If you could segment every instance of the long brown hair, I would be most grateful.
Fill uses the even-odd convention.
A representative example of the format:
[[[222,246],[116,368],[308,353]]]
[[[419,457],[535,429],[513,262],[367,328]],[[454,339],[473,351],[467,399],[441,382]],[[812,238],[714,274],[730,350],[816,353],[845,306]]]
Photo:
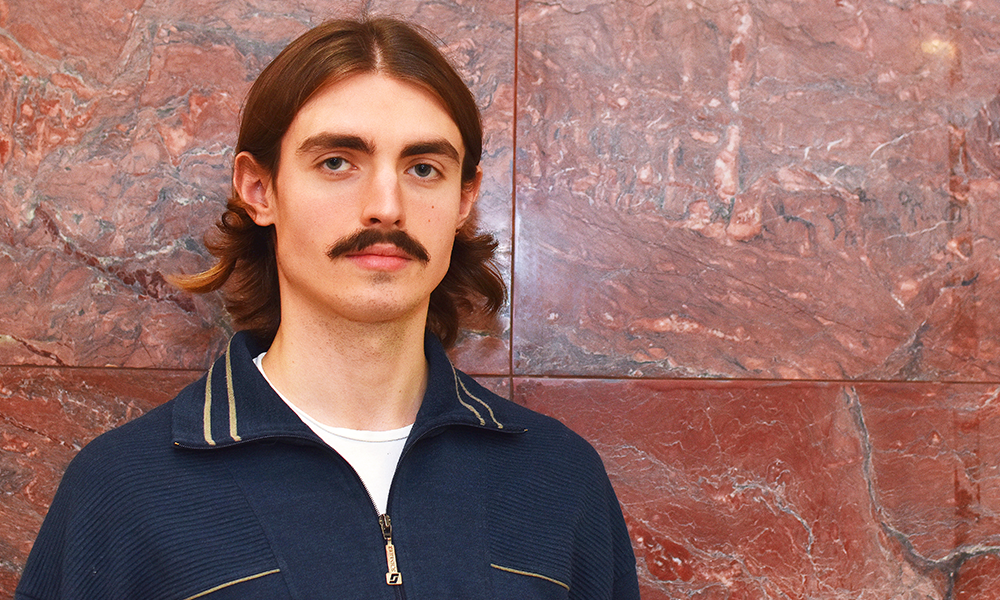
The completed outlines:
[[[279,166],[281,140],[302,106],[319,90],[355,74],[369,72],[381,73],[423,87],[441,100],[460,130],[465,148],[462,164],[462,184],[472,185],[482,153],[482,125],[475,99],[462,79],[437,48],[409,24],[392,18],[378,17],[359,20],[331,20],[298,37],[269,64],[254,83],[246,99],[235,154],[247,151],[268,171],[275,175]],[[176,285],[190,292],[204,293],[223,288],[226,306],[238,329],[246,329],[266,345],[273,339],[280,322],[280,301],[273,225],[264,228],[254,223],[243,200],[234,189],[213,235],[206,236],[205,245],[218,262],[200,274],[170,278]],[[448,272],[430,297],[427,327],[449,348],[457,339],[461,316],[479,311],[493,317],[503,306],[507,289],[493,259],[498,244],[491,234],[477,235],[475,219],[471,217],[456,234]]]

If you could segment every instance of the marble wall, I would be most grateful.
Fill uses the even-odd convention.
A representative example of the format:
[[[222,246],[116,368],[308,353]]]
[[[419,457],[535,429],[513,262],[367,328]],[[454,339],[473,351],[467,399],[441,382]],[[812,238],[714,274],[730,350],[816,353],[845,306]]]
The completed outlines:
[[[163,276],[209,264],[200,240],[224,202],[240,103],[255,74],[296,34],[330,16],[368,9],[408,17],[436,31],[480,100],[488,133],[481,224],[498,235],[513,298],[501,321],[466,331],[454,355],[462,367],[522,404],[559,417],[594,443],[605,459],[632,532],[644,599],[1000,599],[1000,3],[996,0],[489,0],[316,1],[294,0],[0,0],[0,492],[0,597],[9,597],[67,461],[94,436],[163,402],[200,374],[231,332],[218,298],[182,295]]]

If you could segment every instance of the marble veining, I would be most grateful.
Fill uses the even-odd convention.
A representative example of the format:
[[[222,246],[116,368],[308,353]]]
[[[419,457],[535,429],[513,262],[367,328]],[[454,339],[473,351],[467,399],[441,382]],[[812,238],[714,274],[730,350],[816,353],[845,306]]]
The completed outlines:
[[[558,416],[597,445],[604,457],[633,534],[645,598],[955,598],[960,589],[980,589],[976,579],[995,577],[994,562],[1000,547],[994,488],[998,466],[979,457],[996,457],[997,384],[831,384],[685,381],[681,382],[515,379],[514,397],[539,410]]]
[[[934,379],[989,381],[997,378],[997,256],[995,144],[999,31],[997,3],[918,4],[914,3],[669,2],[551,3],[521,4],[518,146],[518,251],[515,257],[514,363],[517,374],[808,379]]]
[[[321,10],[311,4],[262,6],[255,12],[240,4],[187,3],[195,6],[114,2],[72,36],[60,24],[74,18],[78,9],[71,3],[56,3],[53,11],[38,3],[18,3],[0,14],[2,128],[0,132],[0,217],[7,224],[0,235],[0,289],[8,301],[0,311],[0,364],[204,368],[231,332],[218,297],[195,298],[172,289],[164,275],[205,269],[211,262],[200,241],[219,215],[229,190],[230,166],[242,99],[257,72],[295,35],[338,12]],[[513,77],[512,5],[471,6],[410,2],[392,4],[392,11],[440,29],[445,51],[462,69],[479,98],[485,117],[487,173],[479,211],[483,228],[495,232],[501,244],[502,269],[509,270]],[[458,351],[492,371],[508,364],[506,319],[472,329]],[[337,9],[353,15],[375,3],[349,2]],[[470,33],[472,29],[507,41],[499,48]]]

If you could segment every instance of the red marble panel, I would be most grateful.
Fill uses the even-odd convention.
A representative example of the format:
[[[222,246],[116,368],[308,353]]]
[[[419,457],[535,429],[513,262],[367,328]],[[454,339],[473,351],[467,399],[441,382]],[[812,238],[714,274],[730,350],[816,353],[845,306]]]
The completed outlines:
[[[184,386],[200,376],[201,372],[121,369],[77,369],[26,367],[0,367],[0,520],[4,525],[0,530],[0,597],[10,598],[29,551],[66,466],[79,449],[99,434],[136,417],[172,397]]]
[[[1000,454],[996,385],[890,383],[849,386],[830,383],[514,379],[514,400],[558,417],[593,443],[604,459],[623,506],[636,549],[644,598],[810,598],[816,600],[871,598],[947,598],[950,580],[957,589],[980,589],[1000,573],[989,559],[962,560],[1000,550],[1000,526],[994,517],[1000,497],[995,481]]]
[[[964,553],[982,552],[987,548],[1000,551],[1000,431],[1000,407],[995,403],[1000,391],[1000,383],[990,387],[928,384],[919,386],[862,385],[856,388],[856,407],[864,407],[864,423],[870,438],[872,474],[877,478],[877,492],[885,526],[892,535],[902,535],[914,557],[929,564],[940,565],[957,559]]]
[[[995,600],[1000,599],[1000,559],[994,554],[983,554],[968,558],[963,562],[959,579],[955,588],[953,596],[955,600]]]
[[[149,3],[116,0],[87,8],[73,3],[45,1],[0,4],[0,223],[0,292],[6,300],[0,309],[0,364],[204,368],[230,332],[219,298],[195,298],[178,292],[165,282],[165,274],[198,271],[211,263],[200,241],[219,215],[229,188],[229,172],[242,98],[256,74],[292,37],[330,16],[358,14],[364,8],[410,18],[440,34],[446,53],[458,64],[483,106],[486,134],[485,179],[480,209],[482,226],[498,234],[504,271],[510,269],[513,104],[514,3],[477,1],[458,3],[345,1],[321,8],[310,2],[223,3],[192,0]],[[499,373],[509,372],[508,316],[496,323],[474,323],[455,353],[462,365]]]
[[[1000,174],[996,143],[1000,112],[995,73],[1000,72],[1000,3],[933,4],[894,2],[648,2],[570,0],[520,3],[514,333],[514,370],[523,375],[657,376],[816,379],[996,380],[1000,372],[1000,321],[997,210]]]
[[[511,379],[507,377],[475,376],[476,381],[491,391],[504,398],[511,399],[512,392],[511,389]]]

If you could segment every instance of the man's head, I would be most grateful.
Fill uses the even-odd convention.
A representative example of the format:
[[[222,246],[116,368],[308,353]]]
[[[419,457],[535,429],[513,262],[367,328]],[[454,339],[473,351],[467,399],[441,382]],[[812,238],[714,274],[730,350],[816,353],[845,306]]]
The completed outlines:
[[[422,87],[440,99],[460,131],[465,148],[463,160],[463,181],[469,183],[475,177],[482,153],[482,127],[475,99],[459,75],[439,51],[410,25],[391,18],[375,18],[361,21],[336,20],[325,23],[305,33],[283,50],[262,72],[252,87],[246,99],[236,153],[247,151],[273,173],[279,166],[280,142],[298,112],[318,90],[359,73],[379,73]]]
[[[294,41],[261,73],[246,99],[237,147],[236,186],[218,226],[220,236],[206,243],[219,262],[203,274],[176,279],[188,291],[203,292],[217,289],[227,283],[227,306],[238,328],[251,330],[260,340],[270,341],[281,322],[275,225],[260,215],[260,205],[240,189],[241,162],[253,165],[276,194],[282,193],[280,182],[288,179],[297,150],[288,151],[289,131],[306,106],[311,111],[333,91],[361,80],[395,81],[397,88],[409,90],[435,104],[455,136],[453,147],[461,147],[461,156],[455,156],[456,185],[460,184],[463,199],[474,200],[481,173],[478,166],[482,151],[482,128],[476,102],[464,83],[440,52],[410,26],[392,19],[380,18],[357,21],[332,21],[315,28]],[[427,326],[448,345],[456,341],[459,314],[479,307],[492,314],[502,306],[506,290],[492,261],[496,243],[491,236],[476,236],[474,218],[462,218],[456,222],[457,229],[446,274],[431,294]],[[420,252],[397,238],[393,243],[415,256]],[[331,248],[330,255],[348,250]],[[364,244],[365,240],[354,239],[349,243]]]

